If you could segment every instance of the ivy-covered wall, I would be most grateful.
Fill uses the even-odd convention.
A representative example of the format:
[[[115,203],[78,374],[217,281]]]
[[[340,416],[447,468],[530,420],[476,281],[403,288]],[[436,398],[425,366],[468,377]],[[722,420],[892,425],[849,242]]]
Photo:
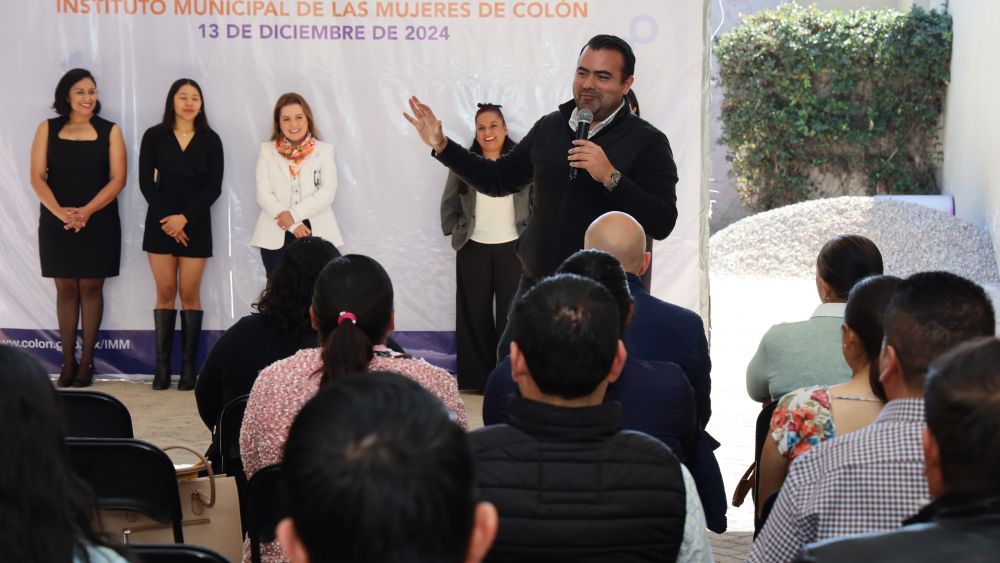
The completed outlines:
[[[752,15],[719,39],[716,50],[725,97],[722,107],[723,134],[719,141],[727,145],[739,194],[752,209],[765,210],[817,196],[817,178],[835,178],[846,188],[853,178],[862,177],[867,193],[939,193],[937,177],[941,156],[939,123],[949,76],[952,34],[949,15],[915,8],[906,14],[890,10],[822,11],[792,3]]]

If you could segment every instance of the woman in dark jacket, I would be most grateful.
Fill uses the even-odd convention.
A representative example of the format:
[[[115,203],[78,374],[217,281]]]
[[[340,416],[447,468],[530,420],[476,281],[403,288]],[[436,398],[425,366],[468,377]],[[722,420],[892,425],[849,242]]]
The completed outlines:
[[[153,389],[165,389],[170,386],[171,370],[170,359],[176,315],[176,297],[181,296],[182,362],[179,390],[194,389],[196,376],[195,367],[203,315],[200,297],[200,284],[207,260],[212,254],[211,206],[221,193],[224,160],[221,140],[208,124],[201,88],[194,80],[183,78],[173,82],[168,93],[162,122],[145,131],[140,148],[139,169],[140,188],[148,204],[142,248],[147,253],[156,288],[154,315],[157,352]]]
[[[315,237],[301,237],[290,244],[254,306],[257,312],[243,317],[227,330],[211,349],[199,376],[195,391],[199,413],[206,426],[210,429],[214,427],[223,407],[231,400],[249,393],[260,371],[272,363],[295,354],[298,350],[317,346],[317,334],[310,321],[309,312],[315,281],[323,267],[340,254],[331,242]]]

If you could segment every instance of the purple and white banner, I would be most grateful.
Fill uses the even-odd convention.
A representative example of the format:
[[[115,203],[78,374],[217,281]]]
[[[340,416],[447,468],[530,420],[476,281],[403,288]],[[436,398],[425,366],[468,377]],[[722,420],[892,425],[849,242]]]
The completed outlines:
[[[128,151],[128,183],[119,197],[123,234],[121,275],[105,283],[105,311],[97,358],[99,373],[149,374],[152,370],[154,285],[141,243],[146,205],[137,187],[138,146],[143,131],[160,120],[168,87],[176,78],[189,77],[201,83],[208,120],[223,140],[226,162],[222,195],[212,207],[214,257],[209,260],[201,289],[206,331],[201,354],[238,317],[246,315],[265,282],[258,250],[248,246],[257,215],[254,173],[259,143],[270,136],[272,104],[282,92],[298,91],[311,103],[320,137],[334,145],[339,178],[334,210],[345,240],[341,252],[369,254],[385,266],[395,283],[397,340],[413,352],[446,365],[453,349],[455,274],[454,253],[439,227],[439,199],[448,170],[437,164],[401,115],[408,95],[416,94],[436,110],[449,136],[466,145],[472,138],[476,102],[502,103],[512,137],[520,139],[536,119],[570,98],[577,53],[589,37],[599,33],[619,34],[633,45],[638,58],[634,85],[644,117],[669,135],[680,173],[677,227],[668,240],[655,244],[654,294],[706,314],[707,197],[703,170],[706,94],[706,0],[362,1],[248,0],[47,0],[3,3],[6,54],[0,61],[0,75],[7,78],[0,106],[0,196],[3,202],[3,259],[0,263],[0,340],[34,351],[55,370],[60,365],[53,282],[40,277],[37,236],[39,204],[29,182],[29,148],[37,123],[54,115],[50,107],[56,81],[69,68],[84,67],[95,73],[104,117],[121,126]]]

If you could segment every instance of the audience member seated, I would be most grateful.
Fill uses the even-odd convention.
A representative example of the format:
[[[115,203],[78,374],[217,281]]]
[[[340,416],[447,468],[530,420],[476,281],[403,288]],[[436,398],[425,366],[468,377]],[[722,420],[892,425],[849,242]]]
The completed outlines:
[[[627,357],[620,378],[609,386],[604,398],[605,402],[618,401],[622,407],[621,423],[623,428],[647,433],[665,443],[682,462],[687,463],[692,459],[699,429],[697,425],[693,392],[682,370],[675,364],[667,362],[649,362]],[[633,306],[625,274],[620,264],[610,254],[597,250],[582,250],[567,258],[556,272],[576,274],[600,283],[615,298],[619,311],[619,339],[631,317]],[[510,423],[510,398],[517,393],[518,386],[511,374],[511,357],[507,356],[496,368],[488,381],[483,403],[484,423],[489,424]]]
[[[367,370],[396,372],[417,381],[440,399],[462,428],[467,428],[466,412],[454,378],[446,371],[414,358],[391,351],[385,344],[387,334],[394,329],[393,290],[388,274],[374,259],[360,255],[348,255],[336,258],[324,267],[316,282],[310,313],[313,325],[318,330],[321,347],[303,350],[264,369],[253,386],[247,405],[240,435],[241,454],[245,472],[248,478],[261,468],[280,461],[287,434],[293,419],[304,403],[320,389],[338,379]],[[280,549],[272,543],[262,545],[263,561],[282,561]],[[244,559],[249,560],[249,543],[245,541]]]
[[[971,281],[947,272],[926,272],[913,275],[900,284],[887,307],[884,324],[885,337],[880,359],[880,379],[888,401],[875,421],[867,427],[815,446],[794,461],[768,520],[753,545],[749,561],[775,563],[793,560],[805,544],[838,536],[895,529],[906,518],[917,512],[930,497],[923,471],[922,433],[924,426],[924,381],[930,362],[958,344],[977,337],[994,334],[994,311],[983,289]]]
[[[54,388],[42,366],[24,352],[5,345],[0,345],[0,441],[3,453],[0,457],[0,522],[4,523],[0,537],[0,560],[21,562],[124,563],[130,560],[123,548],[114,545],[94,528],[92,518],[96,511],[90,491],[69,469],[62,415]]]
[[[294,563],[341,561],[357,563],[416,562],[462,563],[480,561],[488,550],[497,530],[497,510],[487,502],[476,502],[472,459],[464,431],[451,420],[439,401],[414,381],[393,373],[379,372],[340,378],[307,402],[292,425],[284,453],[283,467],[291,515],[277,526],[277,537],[288,559]]]
[[[764,444],[758,476],[759,497],[765,500],[778,491],[786,475],[791,461],[814,446],[837,435],[848,433],[870,425],[879,414],[885,401],[885,393],[879,381],[879,354],[884,335],[883,318],[887,304],[902,280],[893,276],[872,276],[857,283],[850,293],[846,304],[841,334],[843,354],[853,376],[846,383],[830,386],[809,387],[793,391],[782,397],[771,419],[770,437]]]
[[[658,299],[647,291],[641,279],[651,261],[651,253],[646,250],[646,235],[641,225],[631,216],[623,212],[613,211],[600,216],[590,225],[585,234],[584,248],[601,250],[610,254],[618,260],[627,274],[628,287],[634,303],[634,310],[623,339],[630,356],[641,360],[674,362],[683,369],[695,393],[698,423],[701,428],[705,428],[711,415],[711,365],[704,323],[699,315],[690,310]]]
[[[824,245],[817,258],[816,286],[821,302],[809,320],[775,325],[767,331],[747,368],[746,379],[748,393],[753,400],[766,403],[798,388],[843,383],[850,379],[851,371],[842,354],[839,337],[847,296],[856,282],[868,276],[883,274],[883,260],[878,248],[867,238],[856,235],[844,235],[833,238]]]
[[[331,242],[315,237],[296,238],[286,249],[276,270],[269,279],[254,308],[258,311],[240,319],[225,332],[209,352],[197,381],[195,392],[199,414],[210,431],[215,425],[224,406],[234,399],[249,393],[260,370],[303,349],[316,347],[318,339],[309,317],[309,308],[316,279],[324,266],[340,254]]]
[[[557,274],[538,283],[515,305],[510,321],[513,341],[510,348],[513,376],[521,392],[511,405],[511,424],[486,427],[469,434],[476,463],[476,480],[481,499],[495,504],[500,516],[499,532],[488,559],[495,562],[648,560],[669,561],[712,561],[701,505],[691,475],[663,443],[643,433],[621,430],[621,404],[603,401],[608,386],[618,380],[627,355],[621,339],[621,321],[618,303],[603,286],[592,280],[571,274]]]
[[[703,320],[696,313],[653,297],[647,290],[648,281],[645,277],[652,260],[647,238],[641,225],[631,215],[613,210],[597,218],[585,232],[584,248],[606,251],[617,259],[627,274],[628,288],[634,302],[633,314],[625,330],[623,340],[631,358],[655,362],[664,361],[676,363],[682,368],[694,391],[696,412],[699,429],[693,455],[685,462],[695,478],[709,530],[722,534],[727,528],[726,512],[729,504],[718,462],[713,451],[721,444],[705,431],[711,414],[711,363]],[[648,431],[643,428],[630,426],[627,407],[623,424],[625,428]],[[623,376],[630,371],[627,363]]]
[[[930,368],[925,385],[926,427],[922,433],[925,471],[930,492],[935,501],[905,521],[899,530],[823,542],[808,546],[800,560],[809,562],[874,561],[889,563],[920,561],[996,561],[1000,555],[1000,388],[1000,341],[994,338],[983,338],[963,345],[939,358]]]

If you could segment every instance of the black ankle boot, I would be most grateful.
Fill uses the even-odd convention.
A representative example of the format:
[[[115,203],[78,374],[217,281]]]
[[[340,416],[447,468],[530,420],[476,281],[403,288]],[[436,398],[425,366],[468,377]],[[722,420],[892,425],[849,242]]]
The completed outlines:
[[[178,386],[178,390],[194,390],[197,378],[196,364],[203,316],[203,310],[181,310],[182,368]]]
[[[169,388],[171,379],[171,367],[170,363],[176,317],[176,309],[154,309],[154,322],[156,346],[156,365],[154,373],[153,390],[160,390]]]

